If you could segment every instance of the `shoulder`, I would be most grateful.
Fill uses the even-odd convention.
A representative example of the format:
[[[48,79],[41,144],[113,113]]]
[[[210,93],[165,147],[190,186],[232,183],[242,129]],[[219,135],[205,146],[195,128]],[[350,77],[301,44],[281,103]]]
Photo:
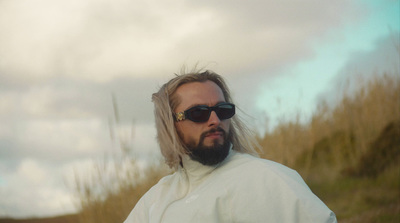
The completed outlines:
[[[278,163],[269,160],[258,158],[247,154],[235,153],[226,164],[228,174],[231,181],[227,183],[231,191],[231,203],[232,213],[239,222],[249,219],[256,219],[251,222],[261,222],[265,219],[271,219],[272,222],[293,222],[295,218],[300,222],[332,222],[336,222],[334,215],[318,197],[311,191],[302,178],[296,171]],[[244,214],[243,210],[248,210]]]
[[[159,182],[154,185],[140,198],[124,223],[139,222],[148,222],[149,217],[149,211],[151,206],[159,201],[160,197],[163,197],[166,192],[174,182],[177,182],[181,176],[179,172],[174,173],[166,176],[160,179]]]
[[[282,177],[284,176],[294,178],[303,181],[299,174],[294,170],[288,167],[276,162],[270,160],[264,159],[247,154],[236,152],[234,152],[226,164],[226,169],[232,169],[233,171],[237,171],[243,173],[251,173],[250,175],[254,176],[258,176],[262,175],[272,177]]]
[[[225,181],[231,183],[229,187],[234,191],[258,191],[261,193],[246,193],[244,196],[248,197],[255,196],[254,199],[258,198],[261,194],[266,195],[270,198],[276,198],[284,196],[291,196],[296,197],[300,194],[308,194],[313,195],[310,189],[303,179],[295,170],[273,161],[260,158],[247,154],[239,153],[235,153],[226,164],[221,169],[220,174]]]
[[[162,191],[164,191],[166,187],[169,187],[175,180],[176,182],[179,177],[180,179],[180,174],[179,172],[175,172],[171,174],[163,177],[154,185],[144,194],[142,198],[148,200],[153,200],[157,198]]]

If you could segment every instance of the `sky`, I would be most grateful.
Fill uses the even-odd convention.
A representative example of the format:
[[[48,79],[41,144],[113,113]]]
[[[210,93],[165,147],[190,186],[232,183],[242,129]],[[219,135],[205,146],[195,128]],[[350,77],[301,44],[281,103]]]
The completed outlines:
[[[0,0],[0,215],[20,218],[58,215],[76,211],[74,196],[74,173],[85,174],[96,161],[119,148],[117,137],[126,139],[136,158],[143,160],[160,155],[156,141],[151,95],[185,65],[191,67],[197,64],[220,74],[226,79],[240,114],[249,125],[261,134],[273,128],[281,120],[289,120],[299,112],[306,121],[322,100],[335,100],[342,83],[355,75],[368,76],[386,71],[399,73],[399,50],[400,0],[340,0],[326,1],[312,0],[250,1],[138,0]],[[119,118],[115,117],[113,102],[117,105]]]

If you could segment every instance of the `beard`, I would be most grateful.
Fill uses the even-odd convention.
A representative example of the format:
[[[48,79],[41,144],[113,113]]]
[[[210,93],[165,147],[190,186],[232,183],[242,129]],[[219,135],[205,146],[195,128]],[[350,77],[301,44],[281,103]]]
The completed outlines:
[[[222,162],[228,156],[230,148],[230,143],[228,140],[228,136],[222,128],[218,127],[218,128],[202,133],[200,137],[198,145],[193,140],[186,145],[189,155],[191,159],[199,162],[204,165],[213,166]],[[211,146],[204,146],[204,140],[207,134],[213,133],[218,131],[223,134],[223,144],[218,143],[218,139],[213,141]]]

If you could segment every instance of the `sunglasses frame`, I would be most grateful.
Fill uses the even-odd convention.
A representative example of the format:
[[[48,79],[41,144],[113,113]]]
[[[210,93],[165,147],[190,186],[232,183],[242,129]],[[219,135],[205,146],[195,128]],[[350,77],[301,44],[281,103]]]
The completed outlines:
[[[205,122],[209,120],[212,111],[215,111],[219,119],[222,120],[228,119],[234,116],[235,114],[235,105],[231,103],[225,102],[224,103],[220,103],[216,105],[211,107],[204,105],[200,105],[192,107],[182,112],[176,113],[174,117],[175,117],[175,120],[179,122],[180,121],[186,120],[191,120],[191,121],[200,123],[201,122]],[[197,109],[198,108],[207,108],[209,113],[208,114],[207,120],[200,120],[193,119],[190,112],[195,109]],[[232,106],[233,114],[231,117],[222,119],[219,116],[217,112],[221,105],[222,106],[223,106],[226,105]]]

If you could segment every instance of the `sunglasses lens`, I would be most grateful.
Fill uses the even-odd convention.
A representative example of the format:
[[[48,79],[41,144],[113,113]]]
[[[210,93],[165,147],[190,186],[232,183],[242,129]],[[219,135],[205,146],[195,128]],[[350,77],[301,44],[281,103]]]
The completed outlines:
[[[210,112],[210,109],[206,107],[197,107],[190,111],[190,118],[192,121],[199,122],[203,122],[208,120]]]
[[[211,111],[215,111],[219,119],[222,120],[231,118],[235,113],[235,106],[232,104],[228,103],[224,103],[213,107],[203,106],[204,105],[192,107],[186,111],[185,110],[185,114],[186,118],[194,122],[207,122],[210,117]]]
[[[221,120],[226,119],[232,118],[235,113],[235,109],[234,105],[230,104],[222,104],[217,107],[216,112],[218,116]]]

